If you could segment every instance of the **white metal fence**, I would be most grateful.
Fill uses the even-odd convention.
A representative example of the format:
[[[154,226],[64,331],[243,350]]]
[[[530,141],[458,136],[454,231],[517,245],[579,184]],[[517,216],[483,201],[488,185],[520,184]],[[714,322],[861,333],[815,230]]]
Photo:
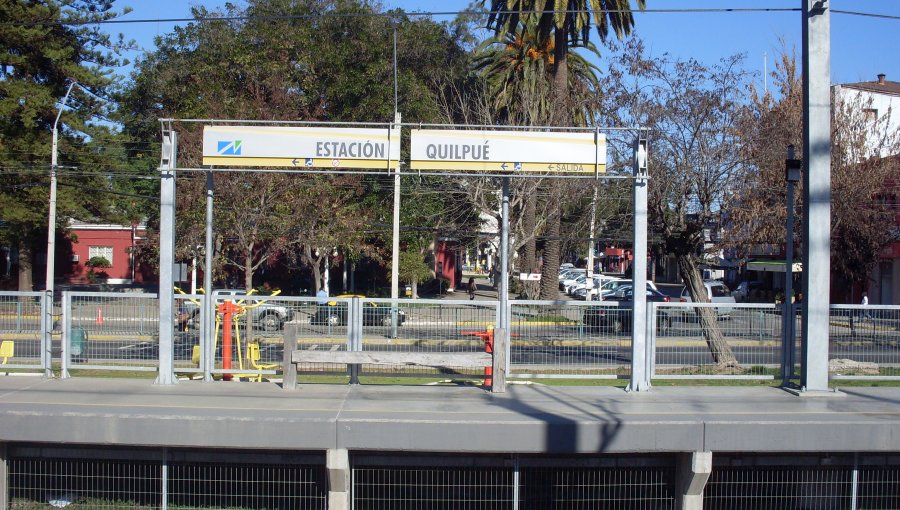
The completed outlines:
[[[0,292],[0,364],[0,371],[7,369],[48,371],[51,357],[50,331],[59,331],[53,325],[49,294],[40,292]]]
[[[238,296],[218,291],[211,296],[176,295],[172,354],[176,374],[207,379],[278,377],[283,356],[285,324],[297,328],[296,349],[433,352],[467,352],[484,350],[491,331],[498,326],[498,301],[330,298],[267,296]],[[0,369],[8,371],[60,371],[63,377],[101,371],[157,372],[159,368],[159,309],[156,294],[64,292],[61,304],[52,307],[45,292],[1,292],[0,297],[0,340],[12,346],[10,357],[0,357]],[[799,374],[801,307],[794,305],[794,340],[787,350],[781,340],[785,305],[741,303],[729,305],[651,302],[645,322],[652,379],[711,378],[788,379]],[[509,305],[510,333],[507,357],[508,377],[526,379],[557,378],[577,379],[628,378],[632,372],[631,303],[555,301],[514,301]],[[829,370],[833,379],[900,379],[900,306],[831,305]],[[447,370],[419,367],[322,365],[303,367],[301,374],[343,374],[354,378],[370,375],[479,378],[478,370]],[[231,327],[226,329],[225,303],[237,304],[230,315]],[[698,311],[710,308],[713,322],[700,321]],[[206,327],[206,299],[216,312]],[[722,352],[733,357],[733,363],[724,363]],[[710,348],[716,339],[725,349]]]

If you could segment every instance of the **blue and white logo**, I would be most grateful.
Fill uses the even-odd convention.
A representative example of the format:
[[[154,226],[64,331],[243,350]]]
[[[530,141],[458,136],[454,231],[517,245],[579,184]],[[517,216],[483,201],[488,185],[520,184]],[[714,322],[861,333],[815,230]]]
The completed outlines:
[[[242,142],[241,140],[234,140],[232,141],[218,141],[218,147],[217,151],[219,155],[236,156],[241,156]]]

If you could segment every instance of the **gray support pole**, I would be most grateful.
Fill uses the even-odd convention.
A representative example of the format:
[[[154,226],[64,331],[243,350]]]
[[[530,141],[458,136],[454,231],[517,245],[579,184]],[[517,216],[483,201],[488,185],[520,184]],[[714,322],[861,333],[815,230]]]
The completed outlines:
[[[795,328],[796,315],[794,306],[791,300],[793,293],[794,232],[794,205],[795,185],[801,178],[802,161],[795,159],[794,146],[789,145],[785,168],[787,188],[787,221],[785,279],[785,303],[782,334],[783,346],[782,369],[782,386],[789,386],[794,371],[795,341],[796,337]]]
[[[830,91],[830,11],[827,3],[820,0],[803,0],[803,34],[802,41],[804,105],[804,130],[803,161],[808,165],[803,175],[804,228],[803,285],[802,361],[801,384],[804,392],[828,391],[829,304],[830,298],[830,228],[831,224],[830,205],[831,186],[830,165],[831,150],[830,135],[831,118]]]
[[[494,338],[492,364],[492,378],[491,393],[505,393],[506,388],[507,355],[509,348],[509,337],[507,329],[499,328],[494,331]]]
[[[677,460],[676,473],[677,494],[680,495],[678,510],[703,510],[703,492],[712,470],[712,451],[682,453]]]
[[[52,342],[54,290],[55,280],[55,260],[56,242],[55,244],[57,213],[57,180],[58,158],[58,126],[62,111],[65,106],[73,88],[77,83],[73,80],[69,85],[59,107],[52,129],[50,183],[48,213],[48,231],[45,289],[50,295],[50,306],[42,313],[43,323],[42,329],[45,345],[50,346]],[[50,372],[49,365],[45,365],[45,376],[49,377]]]
[[[328,501],[328,510],[350,510],[350,497],[351,475],[348,450],[341,448],[331,449],[326,451],[326,467],[328,475],[329,484]]]
[[[215,356],[214,342],[215,320],[216,315],[215,308],[216,304],[212,297],[213,292],[212,285],[214,245],[213,236],[214,177],[212,171],[208,171],[206,178],[207,189],[206,194],[206,222],[205,245],[205,266],[203,284],[205,295],[201,317],[202,327],[201,362],[203,370],[203,382],[212,382],[213,378],[210,370],[213,366],[212,361]]]
[[[296,389],[297,383],[297,370],[296,366],[293,362],[293,351],[297,349],[297,343],[298,329],[297,324],[285,323],[284,332],[283,361],[282,368],[283,376],[282,389],[288,390],[292,390]]]
[[[168,508],[169,489],[168,484],[169,477],[168,448],[162,448],[161,471],[160,481],[161,485],[161,501],[160,510],[167,510]]]
[[[500,301],[499,322],[498,329],[503,329],[509,334],[509,283],[508,279],[509,263],[509,177],[502,177],[501,227],[500,268]]]
[[[10,508],[9,501],[9,479],[8,456],[8,451],[6,443],[0,443],[0,509],[6,509]]]
[[[400,165],[398,161],[394,176],[394,182],[392,240],[391,288],[391,297],[394,301],[399,298],[399,267],[400,245],[399,235],[401,198],[400,193]],[[401,115],[398,111],[395,115],[395,123],[400,124]],[[389,143],[396,143],[392,139]]]
[[[175,220],[175,174],[177,147],[177,136],[171,125],[167,123],[163,125],[162,137],[163,135],[160,169],[160,233],[159,302],[159,371],[156,384],[166,385],[175,384],[177,380],[174,375],[173,358],[174,308],[174,274]]]
[[[399,298],[399,282],[400,234],[401,178],[400,163],[398,160],[394,176],[393,214],[392,237],[391,291],[392,306],[391,313],[391,338],[397,338],[398,334],[398,316],[399,316],[397,299]],[[401,121],[401,113],[395,111],[395,123],[399,131]],[[394,143],[400,143],[400,140],[392,140],[389,135],[389,144]],[[388,152],[388,158],[390,161],[390,149]]]
[[[647,161],[647,140],[642,131],[635,141],[634,176],[634,218],[633,223],[634,237],[632,273],[633,291],[632,329],[632,373],[628,391],[648,391],[650,387],[650,375],[647,370],[647,337],[645,323],[647,310],[646,287],[648,228],[648,184]]]
[[[592,181],[593,189],[593,193],[590,211],[589,236],[586,277],[585,286],[586,284],[586,300],[591,302],[592,298],[594,267],[595,231],[596,225],[596,203],[598,199],[599,188],[598,187],[598,180],[596,178]]]
[[[62,298],[62,334],[60,350],[60,358],[61,362],[60,379],[66,379],[70,377],[69,369],[71,362],[71,355],[70,351],[72,330],[72,306],[71,297],[68,292],[64,292]]]
[[[53,342],[52,333],[55,328],[53,323],[54,301],[53,292],[47,290],[43,296],[41,301],[42,315],[45,319],[43,326],[43,334],[41,340],[41,362],[43,369],[43,378],[53,378],[52,365],[52,358]],[[60,328],[62,328],[62,322],[60,322]]]

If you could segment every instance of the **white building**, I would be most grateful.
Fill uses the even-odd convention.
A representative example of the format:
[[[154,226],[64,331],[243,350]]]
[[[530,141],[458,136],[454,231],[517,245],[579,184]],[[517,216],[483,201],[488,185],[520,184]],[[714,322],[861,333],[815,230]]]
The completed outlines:
[[[861,109],[868,124],[868,134],[867,139],[870,149],[868,156],[877,156],[884,157],[896,154],[888,148],[894,146],[892,138],[896,138],[900,132],[900,82],[888,81],[885,74],[878,74],[876,81],[845,84],[834,86],[836,106],[842,104]]]

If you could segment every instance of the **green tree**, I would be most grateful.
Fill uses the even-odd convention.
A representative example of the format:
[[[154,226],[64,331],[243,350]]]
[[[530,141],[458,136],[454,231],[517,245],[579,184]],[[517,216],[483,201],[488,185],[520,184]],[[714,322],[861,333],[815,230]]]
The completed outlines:
[[[90,169],[68,170],[81,165],[77,153],[89,145],[90,120],[100,107],[97,95],[103,95],[112,82],[110,74],[117,61],[111,49],[114,43],[93,23],[111,19],[119,15],[106,0],[93,0],[29,2],[2,0],[0,4],[0,18],[7,20],[0,35],[0,164],[5,170],[0,178],[0,242],[17,247],[19,257],[18,289],[32,290],[33,256],[46,238],[49,201],[47,187],[50,163],[51,132],[59,108],[58,103],[73,80],[78,84],[59,123],[59,143],[60,185],[76,181],[66,178],[66,173],[76,175],[81,185],[90,185],[93,175]],[[104,215],[106,210],[96,196],[61,187],[58,199],[57,225],[65,225],[70,217]]]
[[[554,55],[551,93],[553,104],[550,122],[555,125],[569,125],[574,119],[569,93],[569,50],[573,47],[585,46],[589,41],[592,25],[602,40],[606,40],[611,27],[619,39],[629,34],[634,24],[630,0],[526,0],[492,0],[488,25],[498,33],[516,34],[520,24],[537,23],[536,39],[541,42],[552,35],[554,43]],[[543,256],[544,262],[541,284],[541,296],[546,299],[555,296],[557,291],[556,282],[559,269],[561,250],[561,226],[563,211],[559,208],[552,208],[549,215]],[[564,195],[559,183],[554,182],[550,187],[551,192],[550,199],[552,204],[560,204]],[[638,7],[644,9],[645,0],[637,0]]]
[[[434,277],[434,271],[423,261],[423,255],[420,250],[410,250],[402,251],[400,255],[399,273],[401,282],[406,282],[411,285],[413,298],[418,298],[418,284],[431,278]]]
[[[389,122],[394,118],[393,70],[391,64],[393,29],[398,31],[398,93],[404,108],[404,122],[434,121],[433,76],[453,71],[453,61],[463,53],[446,27],[427,20],[411,20],[398,11],[387,17],[370,3],[354,0],[251,0],[245,10],[227,4],[223,16],[246,18],[239,21],[206,21],[188,24],[159,39],[159,49],[139,63],[124,103],[137,114],[126,122],[126,133],[136,139],[158,139],[158,118],[209,118]],[[384,233],[364,229],[365,223],[381,223],[390,216],[391,193],[383,193],[385,176],[322,176],[238,173],[215,177],[216,222],[216,261],[240,269],[246,282],[252,281],[252,271],[278,253],[312,270],[317,282],[329,254],[337,247],[348,253],[384,254]],[[178,186],[178,256],[187,257],[203,236],[205,178],[180,174]],[[179,128],[179,166],[200,166],[200,130],[198,124],[181,124]],[[213,13],[195,8],[194,16],[205,19]],[[439,197],[426,198],[441,205]],[[404,215],[418,208],[404,208]]]

